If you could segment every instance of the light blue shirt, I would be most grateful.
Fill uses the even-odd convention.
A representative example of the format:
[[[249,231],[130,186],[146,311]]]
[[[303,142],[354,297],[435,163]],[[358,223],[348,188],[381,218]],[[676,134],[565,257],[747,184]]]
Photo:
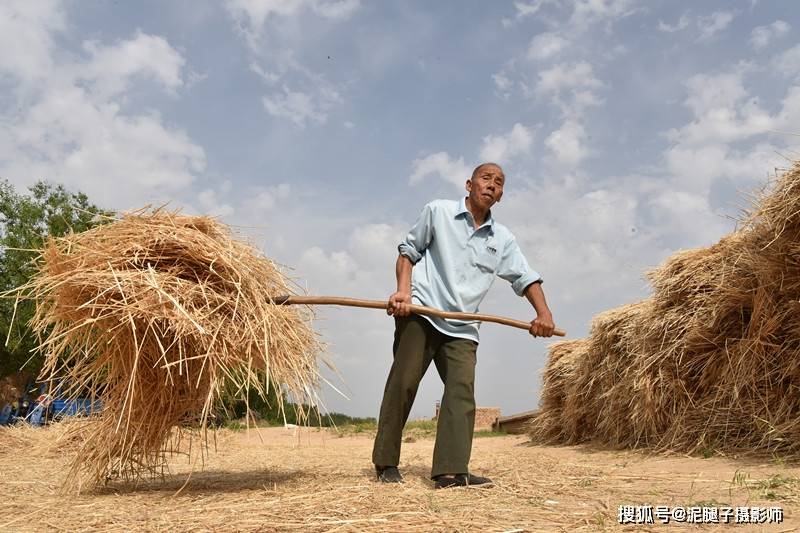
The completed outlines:
[[[490,212],[482,225],[475,230],[473,217],[466,207],[465,197],[460,202],[449,200],[434,200],[425,206],[404,241],[397,249],[415,265],[412,271],[412,302],[447,311],[475,312],[497,276],[510,282],[515,293],[521,297],[530,284],[541,280],[540,275],[530,268],[513,235],[506,227],[494,221]],[[479,341],[479,322],[425,317],[440,331],[450,336]]]

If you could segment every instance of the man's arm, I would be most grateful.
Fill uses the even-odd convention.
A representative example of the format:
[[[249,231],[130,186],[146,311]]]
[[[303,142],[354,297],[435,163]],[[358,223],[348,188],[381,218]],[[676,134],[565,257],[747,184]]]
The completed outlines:
[[[401,317],[410,315],[408,306],[411,302],[411,277],[413,264],[409,258],[404,255],[399,254],[396,264],[396,268],[397,290],[389,298],[387,314]]]
[[[541,278],[538,273],[530,268],[515,239],[512,238],[507,242],[499,263],[497,272],[498,276],[510,282],[515,293],[520,296],[524,295],[536,310],[537,316],[531,323],[529,331],[531,335],[548,337],[552,335],[555,328],[552,315],[547,304],[541,284]]]
[[[539,336],[548,337],[552,336],[555,328],[551,311],[548,306],[540,282],[533,282],[525,290],[525,295],[534,308],[537,314],[537,318],[531,322],[531,326],[529,330],[530,334],[534,336]]]
[[[422,210],[419,216],[403,242],[398,246],[399,255],[396,264],[397,290],[389,297],[387,310],[387,314],[401,317],[410,315],[408,306],[411,302],[411,292],[412,270],[414,264],[420,260],[433,239],[433,203],[428,203]]]

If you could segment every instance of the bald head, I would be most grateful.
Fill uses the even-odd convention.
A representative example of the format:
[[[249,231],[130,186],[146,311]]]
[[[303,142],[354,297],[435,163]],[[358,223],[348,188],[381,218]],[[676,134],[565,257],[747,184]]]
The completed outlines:
[[[502,168],[498,164],[491,162],[486,162],[479,165],[474,169],[472,173],[471,178],[473,180],[485,169],[491,167],[500,171],[500,173],[504,175]]]

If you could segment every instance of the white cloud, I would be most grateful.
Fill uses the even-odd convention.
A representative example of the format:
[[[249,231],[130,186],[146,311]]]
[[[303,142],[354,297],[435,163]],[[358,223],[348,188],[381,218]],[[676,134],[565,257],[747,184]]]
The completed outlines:
[[[26,112],[8,122],[0,123],[0,143],[9,150],[0,154],[0,173],[21,184],[42,178],[57,181],[84,191],[100,204],[116,207],[163,201],[168,196],[188,186],[205,167],[205,154],[202,148],[194,144],[183,131],[165,128],[158,115],[125,116],[116,104],[91,102],[87,93],[75,87],[62,87],[51,91]]]
[[[180,129],[165,126],[157,111],[130,115],[114,97],[143,75],[153,79],[171,94],[184,83],[180,74],[185,60],[165,39],[139,32],[133,38],[105,46],[98,42],[84,43],[88,57],[60,56],[61,50],[55,43],[55,35],[67,25],[63,14],[56,3],[3,3],[0,20],[4,30],[0,35],[22,36],[23,42],[31,42],[30,65],[2,59],[2,68],[15,88],[19,105],[0,117],[0,173],[18,185],[25,186],[38,179],[49,179],[86,192],[97,203],[114,208],[161,202],[178,191],[184,190],[205,168],[205,152]]]
[[[311,289],[315,292],[319,291],[323,294],[327,292],[351,294],[357,288],[356,277],[358,270],[358,265],[348,252],[341,250],[328,253],[320,247],[315,246],[306,250],[300,258],[297,266],[309,283]]]
[[[325,123],[327,118],[327,112],[330,102],[317,100],[312,95],[299,91],[293,91],[284,85],[282,93],[278,92],[263,98],[263,104],[268,113],[274,116],[288,119],[300,128],[305,127],[308,122]]]
[[[135,38],[123,41],[111,46],[105,46],[95,41],[87,41],[82,46],[92,57],[79,69],[79,77],[92,83],[97,91],[104,97],[111,97],[125,90],[133,77],[143,75],[152,77],[168,90],[173,91],[183,85],[181,73],[186,60],[162,37],[149,35],[138,32]]]
[[[753,48],[757,50],[764,48],[770,44],[773,40],[781,37],[790,31],[790,25],[782,20],[777,20],[770,24],[754,28],[751,33],[750,39],[750,43]]]
[[[361,225],[353,230],[347,242],[347,249],[352,256],[363,270],[380,272],[390,267],[397,255],[397,246],[410,228],[407,223],[397,224],[371,223]]]
[[[301,129],[311,124],[324,124],[331,109],[342,100],[341,95],[344,85],[331,82],[326,76],[307,67],[297,56],[302,43],[313,41],[308,35],[301,35],[305,25],[301,15],[311,13],[334,22],[340,22],[349,18],[360,6],[360,0],[227,0],[225,5],[239,32],[248,44],[252,57],[249,68],[270,88],[261,100],[265,109],[270,115],[289,120]],[[297,33],[290,30],[297,27]]]
[[[0,73],[10,74],[25,84],[40,80],[50,75],[53,67],[53,35],[66,29],[66,16],[59,1],[53,0],[44,0],[33,2],[22,0],[0,2],[0,51]]]
[[[669,173],[671,181],[680,190],[692,192],[706,198],[710,193],[710,187],[715,180],[725,178],[741,186],[753,186],[765,176],[766,172],[775,166],[777,147],[766,143],[760,143],[737,151],[721,141],[701,146],[685,144],[678,144],[667,149],[664,153],[666,169]]]
[[[494,95],[503,100],[508,100],[514,88],[515,82],[511,77],[514,70],[514,61],[512,60],[505,65],[502,70],[492,75],[492,79],[495,88]]]
[[[200,206],[203,210],[203,213],[215,217],[227,217],[234,213],[235,209],[229,204],[221,201],[217,192],[212,189],[205,189],[198,194],[198,201]]]
[[[714,37],[714,36],[728,27],[735,17],[736,13],[731,11],[716,11],[710,15],[698,18],[697,22],[697,26],[700,32],[699,40],[708,40]]]
[[[480,153],[481,160],[495,162],[499,164],[505,164],[510,159],[518,155],[529,153],[533,143],[534,135],[531,129],[517,122],[509,132],[504,135],[488,135],[483,138],[483,146]]]
[[[642,179],[632,180],[614,179],[602,185],[584,183],[578,187],[558,173],[551,173],[541,185],[516,191],[505,196],[496,216],[514,232],[531,265],[542,274],[545,281],[545,290],[552,301],[556,320],[563,323],[567,317],[566,308],[588,308],[590,314],[639,296],[641,289],[641,272],[650,267],[654,257],[664,256],[659,232],[651,229],[645,221],[650,194],[645,192]],[[532,207],[536,213],[535,218],[530,215]]]
[[[773,69],[785,77],[789,78],[800,75],[800,44],[799,44],[783,52],[772,61]]]
[[[513,83],[507,76],[504,72],[499,72],[492,75],[492,79],[494,83],[497,90],[505,93],[512,87]]]
[[[687,145],[698,145],[714,143],[727,143],[747,138],[767,132],[777,125],[776,119],[760,106],[757,99],[749,98],[743,83],[743,77],[746,72],[745,68],[737,68],[733,71],[714,74],[698,74],[690,78],[686,83],[688,95],[684,103],[693,113],[694,119],[683,127],[670,130],[667,135],[671,141]]]
[[[496,135],[489,134],[483,138],[482,146],[479,153],[480,161],[485,162],[489,161],[501,164],[506,164],[517,156],[529,153],[534,142],[534,130],[519,123],[515,123],[507,133]],[[414,186],[429,177],[437,177],[460,188],[471,175],[473,169],[466,165],[462,156],[457,159],[443,151],[430,154],[423,158],[417,158],[412,163],[412,171],[409,177],[409,183]]]
[[[266,187],[260,187],[250,194],[246,203],[248,209],[259,211],[266,211],[270,210],[278,203],[287,200],[291,193],[291,186],[287,183],[281,183],[277,185]]]
[[[271,18],[296,16],[307,11],[327,19],[338,20],[346,20],[354,14],[360,6],[360,0],[227,0],[225,6],[228,12],[237,23],[239,31],[243,33],[249,45],[255,49],[259,47],[267,21]]]
[[[551,0],[535,0],[529,3],[519,1],[515,1],[514,4],[516,11],[516,18],[521,19],[530,16],[536,15],[543,6],[549,3],[558,3]]]
[[[420,159],[415,159],[412,164],[412,172],[409,178],[409,183],[413,185],[421,182],[425,178],[432,175],[437,176],[446,181],[458,186],[462,186],[471,175],[472,170],[465,165],[463,157],[454,160],[447,152],[437,152]]]
[[[751,95],[744,84],[744,76],[756,70],[740,64],[727,71],[695,75],[686,82],[687,96],[684,103],[694,117],[681,127],[669,130],[665,135],[672,143],[663,153],[665,170],[674,190],[693,194],[707,204],[713,183],[723,178],[740,187],[751,187],[765,176],[768,170],[775,167],[781,147],[767,140],[766,136],[784,128],[791,129],[800,117],[800,90],[789,89],[779,111],[771,113],[761,106],[759,100]]]
[[[562,63],[540,72],[538,81],[535,90],[541,94],[559,94],[565,91],[577,88],[597,88],[602,86],[600,80],[595,77],[592,65],[585,61],[572,64]]]
[[[287,16],[296,14],[299,10],[307,5],[307,2],[303,0],[227,0],[226,7],[235,17],[246,17],[251,25],[256,26],[261,26],[271,15],[282,16]]]
[[[555,32],[546,32],[537,35],[532,40],[528,49],[528,58],[536,60],[545,60],[557,55],[569,45],[569,41],[560,34]]]
[[[325,76],[314,72],[304,66],[293,57],[293,53],[276,54],[274,69],[267,69],[255,62],[251,63],[250,70],[255,72],[271,90],[261,99],[265,109],[272,116],[288,119],[301,129],[311,123],[322,124],[326,122],[329,111],[342,101],[338,86],[328,81]],[[275,89],[275,86],[280,80],[284,80],[280,89]]]
[[[707,41],[726,29],[737,15],[738,11],[717,11],[707,15],[694,17],[694,25],[699,32],[698,41]],[[672,33],[682,31],[689,27],[692,22],[692,18],[688,11],[683,13],[675,24],[669,24],[659,20],[658,27],[659,32]]]
[[[579,28],[584,28],[591,24],[622,18],[628,16],[634,12],[634,6],[637,0],[574,0],[574,7],[570,22]]]
[[[584,144],[586,137],[586,133],[584,127],[579,123],[572,119],[567,119],[559,129],[552,132],[546,139],[544,143],[552,152],[560,165],[569,169],[576,168],[588,154],[588,151]]]
[[[251,25],[255,27],[261,26],[272,16],[294,16],[305,9],[325,18],[338,19],[349,18],[360,6],[360,0],[226,0],[226,7],[234,17],[246,17]]]
[[[593,92],[590,90],[577,90],[573,92],[573,103],[572,105],[575,111],[578,112],[586,108],[594,106],[598,106],[603,103],[603,99],[599,97]]]
[[[781,109],[777,116],[777,127],[781,128],[795,134],[797,130],[797,126],[800,122],[800,87],[795,86],[790,88],[781,103]]]
[[[539,73],[539,79],[534,90],[538,96],[550,96],[552,103],[560,108],[565,115],[574,116],[579,115],[587,107],[601,104],[601,100],[592,89],[602,88],[603,84],[595,75],[592,65],[585,61],[572,64],[566,63],[557,64]]]
[[[688,12],[684,12],[676,23],[677,24],[672,25],[659,21],[658,27],[659,31],[670,33],[681,31],[688,27],[690,22],[690,18]]]
[[[775,118],[759,106],[757,99],[751,99],[736,107],[716,107],[709,110],[690,123],[678,129],[668,131],[668,139],[686,144],[705,144],[711,142],[732,142],[768,132],[777,125]]]
[[[657,194],[648,197],[645,204],[653,219],[669,223],[669,228],[662,232],[666,235],[679,236],[683,242],[682,247],[707,245],[715,241],[728,230],[729,226],[721,216],[716,216],[710,204],[707,191],[695,192],[665,187],[659,190]],[[701,172],[696,168],[695,173]]]
[[[252,61],[250,65],[250,70],[255,73],[263,80],[269,84],[273,84],[279,81],[281,77],[279,73],[267,70],[257,63]]]
[[[312,3],[312,8],[314,12],[326,18],[335,19],[347,19],[353,15],[360,6],[360,0],[338,0],[336,1],[318,1]]]
[[[395,224],[361,222],[343,239],[339,240],[333,250],[327,251],[322,246],[313,246],[303,251],[298,262],[298,271],[302,273],[311,290],[318,293],[360,295],[367,297],[387,297],[394,284],[394,270],[393,266],[397,256],[397,246],[409,227],[409,223]],[[371,318],[378,321],[386,320],[385,315],[374,313]]]
[[[744,70],[738,69],[733,71],[714,74],[707,74],[703,73],[692,76],[685,84],[687,88],[688,95],[685,103],[696,115],[700,115],[713,108],[726,107],[732,106],[746,96],[747,92],[743,85]]]
[[[540,0],[531,3],[515,2],[516,20],[539,14],[543,7],[549,4],[555,5],[557,11],[565,12],[570,8],[568,19],[560,21],[543,14],[539,17],[550,30],[535,35],[529,44],[526,55],[529,60],[544,61],[555,59],[574,44],[580,42],[592,25],[605,23],[605,32],[611,34],[611,26],[616,20],[632,15],[636,10],[636,0],[575,0],[568,2],[557,0]],[[533,92],[538,94],[553,93],[553,102],[567,114],[579,113],[590,105],[595,105],[601,100],[587,89],[577,98],[562,94],[562,90],[570,89],[575,91],[603,86],[594,75],[592,66],[586,60],[556,65],[540,73]],[[515,83],[505,68],[501,73],[494,76],[497,97],[507,100]],[[604,50],[599,56],[606,60],[626,51],[625,46],[619,45]],[[524,96],[531,96],[531,83],[524,74],[520,72],[518,82]],[[513,59],[507,63],[513,65]]]
[[[567,2],[560,0],[534,0],[530,2],[515,1],[515,19],[519,20],[538,15],[541,17],[541,11],[545,6],[552,5],[559,9],[572,7],[570,18],[568,22],[572,30],[582,31],[592,24],[606,22],[612,22],[616,19],[628,16],[634,12],[636,0],[574,0]],[[506,27],[511,25],[511,19],[501,19],[502,24]]]

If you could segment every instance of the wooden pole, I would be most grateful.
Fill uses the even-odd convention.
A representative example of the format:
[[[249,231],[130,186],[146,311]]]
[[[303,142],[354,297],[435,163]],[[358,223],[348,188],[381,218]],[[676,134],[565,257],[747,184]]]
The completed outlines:
[[[327,296],[309,296],[284,295],[271,298],[272,303],[279,305],[334,305],[378,309],[388,309],[388,301],[376,300],[369,300],[343,297]],[[452,312],[444,311],[429,307],[409,303],[410,310],[416,314],[457,320],[491,322],[526,330],[530,330],[530,323],[509,318],[479,313]],[[555,328],[554,335],[563,337],[567,334],[563,329]]]

